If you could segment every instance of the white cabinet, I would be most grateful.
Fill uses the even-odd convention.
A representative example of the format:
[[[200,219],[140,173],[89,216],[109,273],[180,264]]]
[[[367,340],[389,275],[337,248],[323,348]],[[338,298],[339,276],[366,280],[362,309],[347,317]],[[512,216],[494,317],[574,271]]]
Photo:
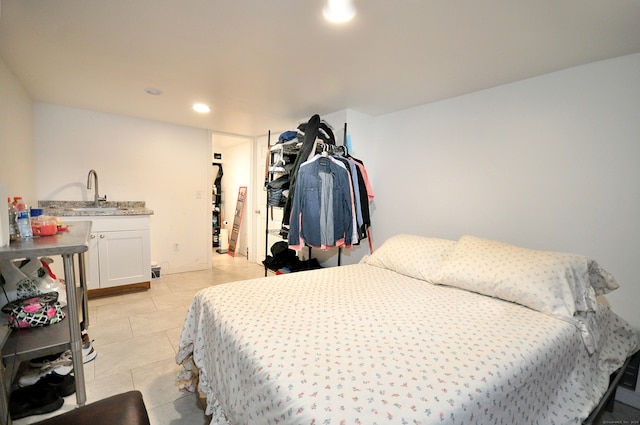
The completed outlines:
[[[75,221],[88,220],[92,221],[91,237],[88,251],[85,255],[86,263],[87,289],[96,290],[151,281],[149,216],[143,216],[101,216],[79,217],[61,217],[63,221],[71,224]]]
[[[150,280],[149,235],[149,230],[131,230],[127,231],[105,231],[92,233],[91,238],[97,240],[97,258],[98,282],[92,286],[89,280],[89,289],[96,287],[103,288],[141,282]],[[90,266],[95,277],[95,261],[90,260]],[[91,245],[95,245],[92,240]]]

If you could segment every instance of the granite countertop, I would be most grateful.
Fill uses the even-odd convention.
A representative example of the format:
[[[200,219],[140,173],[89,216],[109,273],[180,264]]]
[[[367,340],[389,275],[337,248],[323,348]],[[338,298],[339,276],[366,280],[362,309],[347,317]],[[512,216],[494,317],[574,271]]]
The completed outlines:
[[[150,215],[154,214],[153,210],[146,208],[145,201],[109,201],[100,203],[100,209],[83,210],[81,211],[75,209],[80,208],[89,208],[94,207],[94,201],[38,201],[38,207],[44,209],[44,214],[47,215],[60,217],[105,216],[127,216]]]

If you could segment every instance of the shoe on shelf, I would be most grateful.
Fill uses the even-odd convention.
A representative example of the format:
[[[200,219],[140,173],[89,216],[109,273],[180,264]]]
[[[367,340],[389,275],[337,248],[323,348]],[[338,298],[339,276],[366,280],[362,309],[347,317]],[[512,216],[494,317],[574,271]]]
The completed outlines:
[[[64,399],[58,395],[55,389],[45,385],[32,385],[27,387],[17,389],[12,392],[10,398],[10,413],[12,420],[20,419],[28,416],[49,413],[59,409],[64,403]]]
[[[45,356],[44,356],[29,360],[28,365],[32,368],[40,368],[56,360],[61,356],[62,356],[64,352],[60,352],[58,353]]]
[[[52,389],[61,397],[66,397],[73,394],[75,391],[75,376],[71,373],[65,375],[61,375],[55,372],[51,372],[40,379],[35,385],[38,386],[44,386]]]
[[[73,365],[71,353],[68,349],[53,361],[43,361],[43,367],[27,369],[18,379],[18,385],[21,387],[25,387],[33,385],[38,382],[41,378],[50,373],[54,372],[60,375],[68,375],[73,369]]]

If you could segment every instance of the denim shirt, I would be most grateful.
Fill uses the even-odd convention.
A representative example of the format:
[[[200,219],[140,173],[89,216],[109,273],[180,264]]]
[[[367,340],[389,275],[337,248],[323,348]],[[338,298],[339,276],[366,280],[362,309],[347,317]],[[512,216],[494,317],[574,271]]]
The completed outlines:
[[[325,248],[352,244],[353,222],[352,208],[353,204],[349,175],[346,169],[329,158],[325,157],[318,157],[302,165],[298,171],[290,221],[289,244],[293,249],[301,249],[304,244],[314,247]]]

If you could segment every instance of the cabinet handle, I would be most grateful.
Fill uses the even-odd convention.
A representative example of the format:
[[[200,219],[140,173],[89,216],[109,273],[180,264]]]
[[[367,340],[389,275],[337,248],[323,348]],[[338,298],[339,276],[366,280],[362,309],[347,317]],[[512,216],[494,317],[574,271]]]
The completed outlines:
[[[102,239],[106,236],[104,234],[100,234],[100,238]]]
[[[95,237],[95,234],[91,234],[90,238],[93,239],[95,239],[96,235]]]

